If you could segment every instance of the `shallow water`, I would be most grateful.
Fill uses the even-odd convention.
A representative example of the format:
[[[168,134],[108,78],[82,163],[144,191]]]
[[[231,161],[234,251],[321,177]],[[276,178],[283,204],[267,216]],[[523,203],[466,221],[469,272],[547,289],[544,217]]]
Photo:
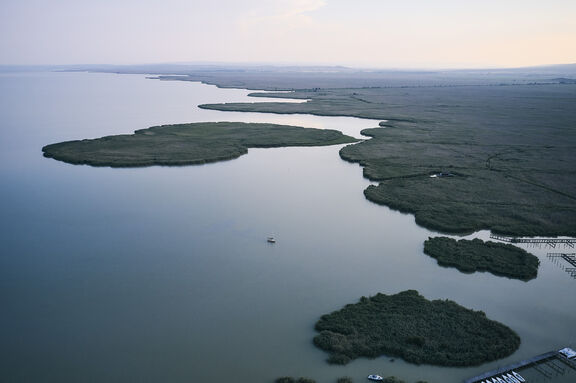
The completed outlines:
[[[435,260],[421,253],[424,239],[436,234],[415,225],[413,217],[367,202],[361,192],[369,182],[362,178],[362,168],[339,159],[339,147],[255,149],[236,160],[199,166],[114,169],[70,165],[42,157],[41,146],[59,141],[125,133],[155,125],[200,121],[267,122],[336,129],[358,137],[360,129],[377,126],[378,121],[339,117],[223,112],[198,109],[197,104],[256,100],[245,91],[185,82],[149,80],[143,76],[77,73],[0,74],[0,173],[2,180],[0,191],[0,306],[0,382],[221,382],[223,373],[231,375],[234,381],[264,383],[283,375],[308,376],[326,383],[346,374],[361,382],[367,374],[396,375],[409,381],[454,382],[510,362],[576,343],[574,326],[576,281],[544,256],[559,249],[529,248],[542,259],[538,278],[527,283],[482,273],[468,274],[437,266]],[[344,367],[325,364],[326,354],[312,346],[313,326],[320,315],[377,292],[389,294],[414,288],[429,299],[451,299],[467,307],[477,309],[517,331],[523,340],[520,349],[509,358],[477,367],[464,369],[415,366],[385,358],[357,360]],[[265,242],[270,234],[278,238],[275,246]]]

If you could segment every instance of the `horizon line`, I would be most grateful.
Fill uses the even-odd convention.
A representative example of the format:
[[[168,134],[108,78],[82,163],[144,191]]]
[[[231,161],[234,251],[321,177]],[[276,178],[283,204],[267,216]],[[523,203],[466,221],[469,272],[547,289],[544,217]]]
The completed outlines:
[[[437,71],[470,70],[476,71],[480,70],[514,70],[536,68],[558,67],[576,65],[576,62],[564,63],[554,63],[537,65],[515,66],[510,67],[502,66],[464,66],[460,67],[444,66],[433,67],[421,66],[385,66],[355,65],[319,63],[269,62],[244,62],[222,61],[176,61],[172,62],[154,62],[123,64],[100,63],[82,64],[0,64],[0,68],[13,67],[25,68],[46,67],[62,68],[69,67],[118,67],[159,66],[220,66],[224,67],[229,66],[259,67],[294,68],[298,67],[309,68],[315,67],[365,70],[374,71],[380,70],[399,71]]]

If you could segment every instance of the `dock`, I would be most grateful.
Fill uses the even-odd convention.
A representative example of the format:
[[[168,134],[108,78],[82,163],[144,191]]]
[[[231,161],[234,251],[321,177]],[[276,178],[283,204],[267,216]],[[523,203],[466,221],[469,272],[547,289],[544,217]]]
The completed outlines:
[[[496,378],[505,374],[512,373],[513,370],[517,372],[523,369],[532,368],[545,378],[550,379],[556,376],[563,375],[571,371],[576,371],[576,360],[572,359],[569,359],[557,351],[550,351],[516,363],[505,366],[465,380],[464,383],[472,383],[491,382],[491,378]]]
[[[568,273],[574,278],[576,279],[576,253],[548,253],[547,256],[549,259],[553,260],[555,264],[559,265],[562,269]],[[568,265],[573,267],[567,267],[563,264],[561,260],[568,264]]]
[[[543,244],[548,245],[554,247],[558,244],[562,244],[569,247],[574,248],[576,244],[576,238],[531,238],[511,237],[503,236],[499,235],[491,234],[489,238],[504,242],[513,243]]]
[[[499,368],[495,370],[489,371],[481,375],[476,376],[465,380],[465,383],[479,383],[493,377],[499,376],[503,374],[509,373],[514,370],[517,370],[528,367],[536,366],[539,364],[558,357],[558,353],[555,351],[551,351],[546,353],[529,358],[516,363]]]

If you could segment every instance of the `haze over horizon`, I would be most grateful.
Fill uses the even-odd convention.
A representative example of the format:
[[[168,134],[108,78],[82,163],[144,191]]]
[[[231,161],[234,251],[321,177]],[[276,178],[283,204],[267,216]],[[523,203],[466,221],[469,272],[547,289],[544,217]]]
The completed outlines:
[[[504,3],[494,0],[471,4],[450,0],[439,0],[433,3],[422,0],[398,2],[375,0],[348,1],[340,0],[215,0],[209,3],[183,0],[168,0],[161,2],[150,0],[51,1],[23,0],[16,2],[1,1],[0,6],[0,65],[134,64],[153,63],[210,62],[307,64],[391,68],[476,68],[519,67],[576,63],[576,53],[567,47],[576,46],[576,3],[568,0],[552,0],[548,2],[511,0]]]

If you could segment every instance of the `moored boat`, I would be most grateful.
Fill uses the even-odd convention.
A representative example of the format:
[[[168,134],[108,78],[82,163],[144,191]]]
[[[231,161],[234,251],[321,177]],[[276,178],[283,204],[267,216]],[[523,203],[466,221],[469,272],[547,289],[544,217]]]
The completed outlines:
[[[526,381],[521,375],[514,371],[512,371],[513,376],[519,381],[522,382],[526,382]]]
[[[383,377],[378,375],[372,374],[367,376],[368,379],[374,381],[382,381],[383,379]]]

